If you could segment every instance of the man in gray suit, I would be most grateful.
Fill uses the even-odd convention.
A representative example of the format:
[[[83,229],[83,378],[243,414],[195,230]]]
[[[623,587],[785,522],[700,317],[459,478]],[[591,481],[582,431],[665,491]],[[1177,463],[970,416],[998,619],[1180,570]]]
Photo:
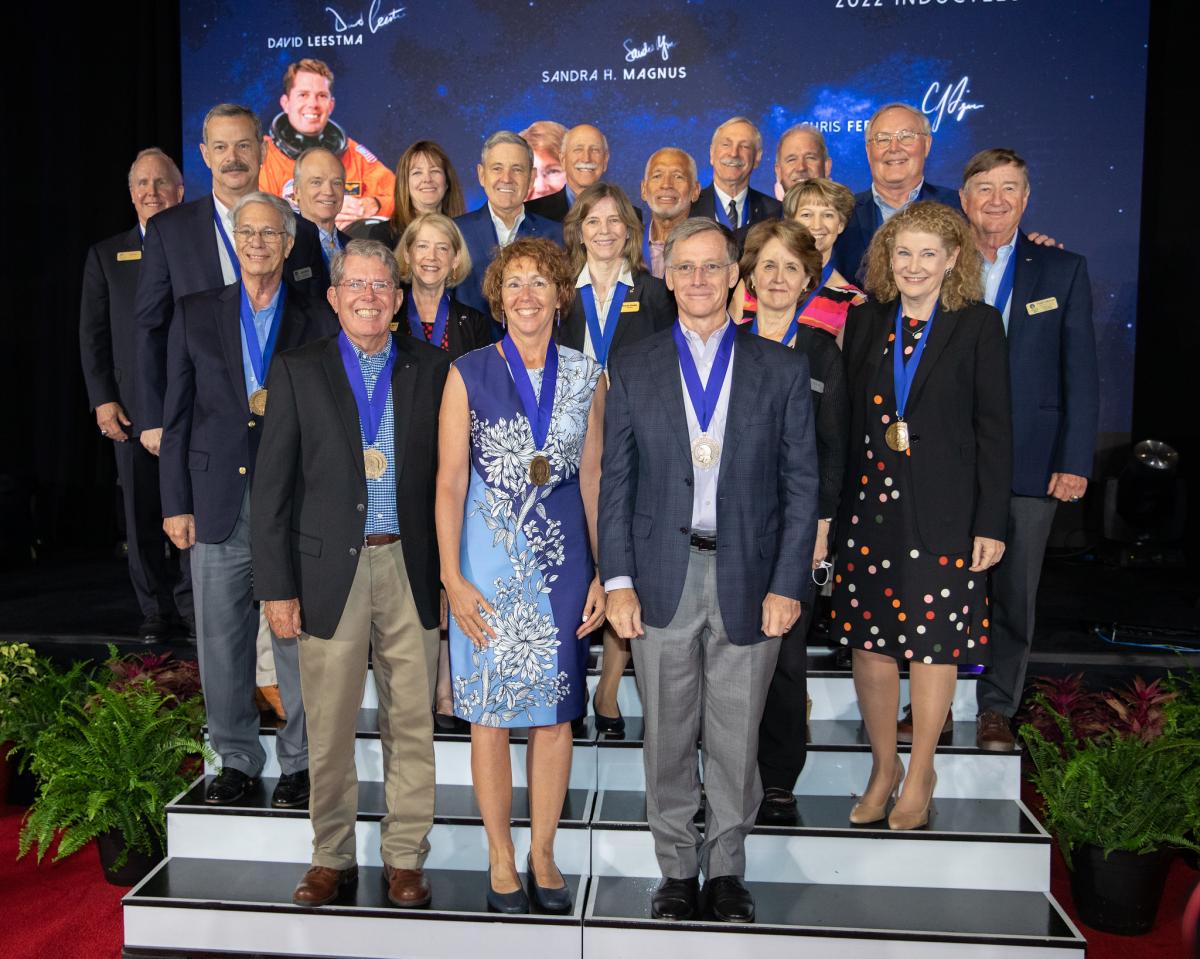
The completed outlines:
[[[698,909],[700,871],[705,875],[704,899],[708,916],[721,921],[752,922],[754,903],[744,885],[746,836],[752,829],[763,793],[755,761],[758,728],[781,637],[797,620],[812,589],[809,566],[817,513],[817,476],[807,359],[756,335],[738,337],[726,311],[727,296],[738,279],[736,242],[729,230],[709,219],[692,218],[673,229],[664,248],[667,283],[677,298],[679,322],[631,347],[611,366],[600,499],[599,558],[614,629],[631,644],[646,721],[644,752],[648,817],[663,878],[652,898],[653,917],[686,920]],[[693,820],[701,802],[697,738],[703,741],[707,813],[703,840]]]

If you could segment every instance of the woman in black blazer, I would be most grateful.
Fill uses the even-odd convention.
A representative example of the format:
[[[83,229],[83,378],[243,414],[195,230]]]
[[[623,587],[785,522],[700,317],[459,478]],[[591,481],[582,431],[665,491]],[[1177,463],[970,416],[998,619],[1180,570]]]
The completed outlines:
[[[605,367],[614,361],[624,349],[649,335],[670,326],[677,319],[674,301],[663,281],[649,274],[641,248],[642,225],[622,188],[599,181],[580,192],[563,222],[564,243],[576,278],[576,295],[567,314],[561,318],[557,339],[560,344],[579,350]],[[629,658],[628,642],[618,638],[610,627],[605,629],[600,679],[595,692],[594,713],[598,731],[617,736],[625,729],[617,703],[618,682]]]
[[[873,756],[871,779],[849,818],[856,824],[886,820],[893,830],[924,826],[936,781],[933,755],[955,691],[958,664],[983,664],[988,652],[987,570],[1003,556],[1012,470],[1010,390],[1005,333],[999,312],[982,303],[980,260],[963,217],[945,205],[922,201],[893,216],[876,234],[868,251],[867,288],[875,300],[850,310],[844,343],[851,411],[850,446],[841,504],[832,634],[853,650],[854,681]],[[913,715],[913,740],[907,776],[896,749],[900,659],[908,663]],[[888,798],[898,795],[894,809],[887,815]]]
[[[755,298],[755,310],[745,312],[738,334],[769,338],[806,356],[809,362],[819,475],[817,533],[811,565],[815,571],[829,554],[829,534],[841,493],[849,434],[849,416],[844,363],[835,335],[804,321],[805,308],[820,283],[823,265],[822,255],[808,229],[794,221],[773,219],[754,224],[748,232],[739,266],[745,290]],[[760,815],[764,822],[793,823],[797,814],[793,790],[806,759],[807,669],[806,639],[814,618],[810,609],[783,639],[759,729],[758,761],[764,792]]]
[[[449,288],[471,271],[471,262],[465,241],[457,225],[450,218],[438,213],[419,214],[405,229],[396,247],[396,255],[404,281],[409,284],[402,309],[397,316],[400,326],[424,341],[447,351],[453,360],[470,351],[493,343],[492,323],[484,314],[457,301]]]

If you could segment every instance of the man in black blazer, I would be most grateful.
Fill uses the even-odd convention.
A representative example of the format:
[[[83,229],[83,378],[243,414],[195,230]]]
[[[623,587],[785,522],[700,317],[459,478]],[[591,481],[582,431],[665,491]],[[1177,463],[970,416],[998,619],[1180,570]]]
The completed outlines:
[[[256,645],[260,617],[253,603],[249,503],[259,439],[270,408],[264,386],[272,359],[281,352],[332,332],[334,321],[328,310],[315,307],[283,281],[283,264],[294,238],[294,215],[283,199],[253,192],[234,207],[234,235],[242,279],[230,286],[184,297],[178,304],[169,339],[164,431],[161,449],[163,527],[179,549],[191,548],[200,665],[210,739],[222,762],[221,772],[206,790],[206,802],[223,805],[239,800],[257,780],[265,760],[254,701]],[[273,796],[274,806],[302,808],[308,799],[307,749],[295,643],[277,640],[272,644],[280,694],[288,718],[274,739],[282,774]]]
[[[176,302],[188,294],[225,287],[238,279],[237,259],[232,247],[232,209],[243,196],[256,191],[261,157],[261,127],[257,117],[250,109],[232,104],[218,104],[206,114],[200,153],[212,173],[212,194],[176,207],[151,222],[145,234],[143,259],[135,299],[135,339],[139,409],[135,413],[141,424],[141,445],[157,456],[162,435],[168,339]]]
[[[956,191],[925,181],[924,169],[932,144],[931,127],[927,117],[914,107],[903,103],[890,103],[878,109],[867,122],[866,151],[872,178],[871,188],[855,195],[855,210],[835,244],[833,255],[834,266],[843,276],[863,281],[862,261],[873,235],[887,219],[917,200],[936,201],[957,209],[958,203]]]
[[[355,728],[370,651],[379,698],[387,811],[380,840],[389,897],[399,907],[427,905],[430,891],[422,871],[434,809],[435,773],[430,713],[436,680],[439,622],[445,617],[439,601],[439,565],[433,516],[437,454],[437,418],[450,360],[446,353],[403,333],[393,336],[388,329],[402,303],[398,265],[388,248],[376,241],[354,240],[333,260],[330,296],[343,332],[280,357],[269,379],[272,413],[264,437],[252,501],[255,590],[277,635],[299,637],[300,665],[308,717],[312,787],[310,814],[314,831],[312,864],[295,890],[294,902],[312,907],[328,903],[357,879],[355,828],[357,797],[354,751]]]
[[[1059,502],[1076,503],[1085,493],[1093,463],[1098,417],[1098,376],[1089,278],[1085,258],[1048,245],[1034,244],[1018,227],[1031,193],[1026,163],[1014,150],[990,148],[975,155],[966,166],[959,196],[983,260],[985,300],[1003,314],[1007,336],[1012,399],[1014,465],[1005,556],[991,577],[991,666],[977,682],[978,709],[977,740],[981,748],[1009,752],[1016,746],[1010,724],[1021,703],[1028,657],[1033,635],[1036,597],[1046,543]]]
[[[699,872],[705,873],[706,910],[719,921],[753,922],[755,904],[740,880],[745,871],[744,841],[754,824],[762,795],[756,757],[757,733],[782,634],[795,623],[812,591],[810,571],[817,515],[817,471],[807,358],[761,337],[737,337],[726,312],[727,296],[738,280],[736,245],[729,230],[706,219],[694,217],[672,231],[666,250],[668,283],[678,300],[678,323],[626,349],[611,367],[599,509],[599,562],[608,595],[607,615],[619,636],[630,639],[646,722],[644,753],[648,818],[663,878],[651,901],[655,918],[688,920],[697,908]],[[697,739],[703,742],[707,811],[703,841],[693,819],[701,803]]]
[[[301,290],[310,301],[319,306],[325,304],[329,283],[329,265],[333,257],[351,238],[338,228],[336,222],[345,195],[346,175],[341,159],[333,152],[323,147],[313,147],[303,151],[296,159],[293,174],[294,193],[299,210],[296,241],[285,265],[284,275],[291,284]]]
[[[561,160],[565,173],[566,183],[562,189],[526,202],[525,207],[526,211],[561,223],[578,195],[584,189],[602,178],[607,169],[610,155],[607,140],[599,129],[589,124],[580,124],[568,130],[563,139]]]
[[[701,190],[691,209],[691,216],[713,218],[736,233],[740,229],[768,219],[781,217],[783,207],[775,198],[749,187],[749,178],[761,161],[763,150],[761,133],[748,118],[737,116],[722,123],[714,132],[710,147],[710,159],[713,171],[713,183]]]
[[[140,151],[129,171],[128,183],[138,225],[91,247],[85,263],[80,315],[80,346],[82,367],[88,394],[101,434],[113,442],[118,478],[122,493],[130,577],[143,619],[137,635],[145,641],[163,641],[169,634],[174,608],[185,619],[193,617],[190,579],[170,570],[164,556],[164,542],[159,505],[157,461],[139,443],[133,334],[134,299],[142,254],[142,240],[149,218],[181,202],[184,194],[181,174],[172,159],[156,147]]]

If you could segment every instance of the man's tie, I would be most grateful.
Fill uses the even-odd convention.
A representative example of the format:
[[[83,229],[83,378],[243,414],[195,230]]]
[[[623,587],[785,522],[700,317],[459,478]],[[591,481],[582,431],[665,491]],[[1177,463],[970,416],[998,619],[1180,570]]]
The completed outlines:
[[[728,220],[732,227],[735,231],[740,225],[736,203],[734,199],[730,199],[727,214]]]

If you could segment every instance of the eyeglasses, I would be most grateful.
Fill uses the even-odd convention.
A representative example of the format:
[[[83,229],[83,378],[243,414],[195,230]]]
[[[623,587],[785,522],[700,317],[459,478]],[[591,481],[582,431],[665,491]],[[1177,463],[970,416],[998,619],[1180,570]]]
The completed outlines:
[[[527,282],[514,278],[504,281],[503,286],[503,290],[511,292],[518,292],[528,287],[533,290],[539,292],[547,290],[551,285],[550,281],[541,277],[535,277]]]
[[[268,244],[280,241],[286,232],[267,227],[258,230],[248,227],[239,227],[232,231],[234,235],[238,237],[244,242],[249,242],[255,235],[265,243]]]
[[[389,280],[378,280],[370,281],[358,279],[344,281],[338,285],[356,293],[364,292],[369,287],[375,294],[383,294],[394,289],[396,284]]]
[[[870,141],[879,146],[887,146],[894,140],[898,141],[900,145],[907,146],[912,144],[926,134],[919,132],[905,129],[893,133],[881,132],[873,134],[869,137]]]
[[[672,264],[667,267],[679,276],[685,278],[689,278],[699,271],[705,278],[714,278],[723,270],[727,269],[730,263],[723,263],[707,262],[702,264],[683,263],[676,265]]]

